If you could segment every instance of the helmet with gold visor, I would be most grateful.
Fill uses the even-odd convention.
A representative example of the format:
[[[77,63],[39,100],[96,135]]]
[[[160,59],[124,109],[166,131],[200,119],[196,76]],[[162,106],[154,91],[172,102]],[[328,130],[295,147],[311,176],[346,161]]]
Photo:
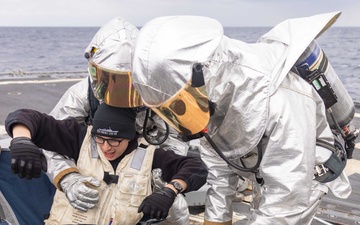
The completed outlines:
[[[186,136],[193,136],[203,131],[208,125],[212,108],[207,94],[208,88],[205,84],[209,74],[205,64],[211,61],[219,47],[223,36],[223,28],[219,22],[210,18],[195,16],[168,16],[154,19],[143,26],[139,34],[133,55],[133,83],[142,97],[143,103],[154,111],[165,121],[180,133]]]
[[[89,62],[88,70],[94,95],[98,100],[112,106],[117,107],[135,108],[143,105],[141,98],[137,91],[134,88],[132,84],[131,69],[131,57],[135,41],[139,31],[134,25],[126,21],[122,18],[114,18],[103,26],[98,31],[85,51],[85,56]]]

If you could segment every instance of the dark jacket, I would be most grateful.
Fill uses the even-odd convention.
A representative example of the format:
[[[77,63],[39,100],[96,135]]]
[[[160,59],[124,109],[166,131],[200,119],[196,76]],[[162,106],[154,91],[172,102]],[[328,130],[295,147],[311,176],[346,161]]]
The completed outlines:
[[[32,141],[40,148],[59,153],[70,157],[77,161],[78,159],[81,146],[87,131],[87,126],[78,123],[75,119],[57,120],[51,116],[34,110],[26,109],[20,109],[9,114],[5,122],[6,131],[12,138],[12,126],[16,124],[21,124],[27,127],[30,131]],[[206,178],[208,173],[205,164],[198,158],[179,155],[170,150],[166,151],[160,148],[155,150],[152,168],[160,168],[162,171],[162,176],[165,181],[169,182],[173,179],[180,179],[186,181],[188,186],[185,192],[197,190],[206,183]],[[118,164],[125,155],[130,153],[137,148],[137,138],[134,140],[130,141],[128,147],[122,156],[118,158],[115,162],[111,162],[113,166]]]

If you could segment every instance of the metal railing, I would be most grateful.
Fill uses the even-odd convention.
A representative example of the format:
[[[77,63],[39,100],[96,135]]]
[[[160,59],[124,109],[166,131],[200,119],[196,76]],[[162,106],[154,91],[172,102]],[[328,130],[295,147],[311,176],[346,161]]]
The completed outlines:
[[[14,70],[10,72],[0,72],[0,78],[5,77],[17,77],[36,76],[42,76],[47,75],[45,76],[56,75],[70,75],[68,74],[77,75],[86,75],[89,73],[85,70],[73,71],[29,71],[29,72],[21,70]]]

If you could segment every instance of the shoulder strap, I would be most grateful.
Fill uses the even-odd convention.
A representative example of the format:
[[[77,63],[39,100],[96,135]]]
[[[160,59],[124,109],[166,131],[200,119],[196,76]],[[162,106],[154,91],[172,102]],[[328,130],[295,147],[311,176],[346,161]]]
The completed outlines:
[[[90,125],[92,124],[92,120],[96,110],[99,104],[99,100],[95,97],[92,89],[90,77],[88,77],[88,99],[90,107],[89,116],[87,120],[87,124]]]

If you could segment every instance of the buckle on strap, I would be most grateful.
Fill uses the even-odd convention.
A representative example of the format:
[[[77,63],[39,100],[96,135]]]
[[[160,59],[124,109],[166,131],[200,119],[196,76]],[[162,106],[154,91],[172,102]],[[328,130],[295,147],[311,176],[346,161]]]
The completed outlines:
[[[315,165],[314,170],[314,175],[313,179],[317,178],[315,177],[320,177],[326,174],[329,170],[328,168],[323,165],[325,164],[321,164],[319,165]]]
[[[314,166],[314,179],[322,183],[326,183],[335,180],[341,174],[344,169],[346,165],[346,155],[343,155],[339,157],[334,153],[333,153],[329,159],[324,163],[319,165]]]
[[[117,175],[110,175],[109,172],[104,171],[104,174],[103,181],[108,185],[112,183],[113,183],[117,184],[119,179],[119,176]]]

